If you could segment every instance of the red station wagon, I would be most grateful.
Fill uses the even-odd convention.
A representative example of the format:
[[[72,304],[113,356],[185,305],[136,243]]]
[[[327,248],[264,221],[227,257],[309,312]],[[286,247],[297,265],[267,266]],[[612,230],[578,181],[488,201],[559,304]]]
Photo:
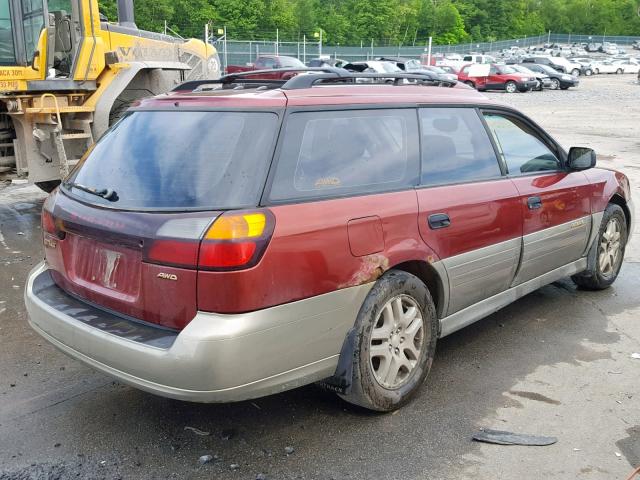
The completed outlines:
[[[489,76],[469,76],[469,70],[472,65],[467,65],[462,68],[458,74],[458,80],[480,91],[491,90],[504,90],[508,93],[523,92],[529,91],[537,87],[538,83],[534,76],[521,73],[512,67],[508,65],[491,64],[489,70]]]
[[[390,411],[406,403],[424,381],[433,361],[437,340],[482,318],[546,284],[570,275],[584,289],[604,289],[616,279],[631,232],[632,210],[629,182],[622,173],[594,167],[596,154],[585,148],[572,148],[568,153],[528,117],[461,85],[451,88],[410,84],[376,85],[353,82],[362,75],[337,72],[304,74],[287,81],[244,82],[238,76],[222,78],[211,90],[191,83],[170,94],[144,100],[108,131],[45,203],[42,214],[45,260],[30,273],[24,296],[33,328],[63,352],[128,384],[162,396],[200,402],[230,402],[257,397],[320,381],[348,401],[378,411]]]

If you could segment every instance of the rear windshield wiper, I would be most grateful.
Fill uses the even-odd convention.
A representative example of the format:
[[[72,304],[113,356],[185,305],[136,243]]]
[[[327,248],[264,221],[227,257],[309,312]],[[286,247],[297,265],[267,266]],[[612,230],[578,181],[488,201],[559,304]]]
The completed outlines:
[[[64,186],[75,188],[84,192],[101,197],[109,201],[117,201],[118,199],[117,193],[113,190],[109,189],[98,189],[86,186],[78,183],[70,182],[66,182]]]

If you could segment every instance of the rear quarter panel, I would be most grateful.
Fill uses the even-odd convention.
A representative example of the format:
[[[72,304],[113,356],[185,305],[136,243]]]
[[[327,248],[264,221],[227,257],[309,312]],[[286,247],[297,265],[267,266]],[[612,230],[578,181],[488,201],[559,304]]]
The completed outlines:
[[[274,235],[260,263],[251,269],[234,272],[198,272],[198,306],[200,310],[222,313],[246,312],[314,296],[349,287],[373,282],[389,269],[400,263],[411,260],[437,261],[434,254],[422,241],[418,230],[416,193],[413,189],[406,191],[269,207],[276,219]],[[380,220],[383,232],[383,250],[369,255],[355,256],[350,245],[348,226],[351,220],[377,216]]]

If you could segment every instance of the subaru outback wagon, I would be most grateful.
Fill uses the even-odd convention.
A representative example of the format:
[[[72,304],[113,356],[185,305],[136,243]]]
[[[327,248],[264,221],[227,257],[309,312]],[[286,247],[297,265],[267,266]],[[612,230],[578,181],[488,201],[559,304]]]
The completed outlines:
[[[222,88],[182,87],[172,93],[143,101],[107,132],[45,203],[42,214],[45,260],[30,273],[24,296],[33,328],[63,352],[123,382],[157,395],[198,402],[231,402],[258,397],[319,381],[348,401],[378,411],[391,411],[406,403],[424,382],[434,359],[437,340],[480,319],[544,285],[568,276],[587,291],[609,287],[618,275],[633,225],[629,182],[622,173],[595,167],[595,152],[582,147],[566,151],[531,119],[460,84],[453,88],[408,84],[326,83],[334,77],[361,76],[344,72],[299,75],[286,82],[242,82],[236,77],[221,80]]]

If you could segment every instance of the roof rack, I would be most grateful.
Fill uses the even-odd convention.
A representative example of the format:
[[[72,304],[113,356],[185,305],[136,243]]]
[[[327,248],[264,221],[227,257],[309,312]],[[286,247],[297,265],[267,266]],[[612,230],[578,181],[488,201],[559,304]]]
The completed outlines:
[[[334,84],[339,83],[364,85],[356,81],[359,79],[382,80],[394,85],[421,85],[453,87],[458,81],[435,80],[431,75],[419,73],[392,73],[352,72],[341,68],[331,67],[320,67],[316,68],[301,68],[260,70],[241,72],[226,75],[216,79],[198,80],[185,82],[175,87],[172,91],[177,92],[204,91],[218,88],[235,90],[249,88],[265,90],[279,88],[286,90],[292,90],[310,88],[319,83],[328,84]],[[297,75],[289,79],[269,79],[251,78],[257,75],[274,73],[308,73],[304,75]],[[414,81],[408,83],[404,80]]]

